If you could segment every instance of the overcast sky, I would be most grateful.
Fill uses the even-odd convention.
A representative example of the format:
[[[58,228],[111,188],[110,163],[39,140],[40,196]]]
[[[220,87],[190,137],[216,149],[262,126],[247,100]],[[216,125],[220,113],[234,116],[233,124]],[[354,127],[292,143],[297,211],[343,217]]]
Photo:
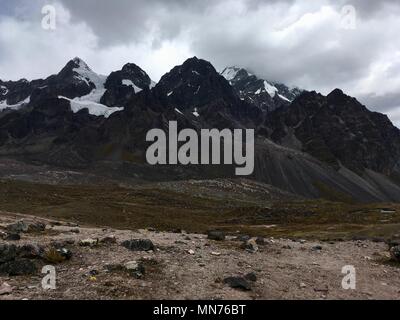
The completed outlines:
[[[322,0],[318,1],[302,0],[114,0],[0,0],[0,79],[39,78],[59,71],[69,59],[78,56],[85,60],[95,71],[105,74],[121,68],[127,62],[137,63],[156,81],[174,66],[195,55],[212,62],[217,69],[221,70],[228,65],[243,66],[263,78],[322,92],[326,94],[338,87],[355,96],[371,109],[387,113],[395,124],[400,128],[400,0]],[[43,30],[41,8],[48,3],[56,7],[56,30]],[[352,10],[342,10],[350,4],[355,10],[355,17]]]

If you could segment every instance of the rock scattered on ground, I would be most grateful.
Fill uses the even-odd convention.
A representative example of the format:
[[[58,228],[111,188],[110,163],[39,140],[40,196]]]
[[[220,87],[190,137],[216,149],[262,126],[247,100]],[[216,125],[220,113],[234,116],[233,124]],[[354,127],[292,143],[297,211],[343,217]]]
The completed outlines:
[[[212,231],[208,231],[208,239],[216,241],[224,241],[226,237],[225,233],[223,231],[213,230]]]
[[[155,249],[155,247],[152,241],[148,239],[135,239],[131,240],[127,240],[123,242],[122,243],[121,245],[126,248],[132,251],[154,251]]]

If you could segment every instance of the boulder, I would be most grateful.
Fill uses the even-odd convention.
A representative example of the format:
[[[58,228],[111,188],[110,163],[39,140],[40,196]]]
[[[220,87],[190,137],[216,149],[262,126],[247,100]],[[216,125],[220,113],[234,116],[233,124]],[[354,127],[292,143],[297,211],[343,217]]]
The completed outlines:
[[[18,257],[22,258],[33,259],[38,259],[43,258],[45,252],[44,248],[38,245],[34,244],[27,244],[18,248]]]
[[[148,239],[131,239],[133,240],[129,240],[122,242],[122,246],[132,251],[154,251],[155,247],[152,241]]]
[[[36,265],[32,260],[26,259],[21,259],[19,258],[12,261],[9,261],[0,265],[0,274],[5,274],[9,276],[16,276],[33,275],[37,273],[38,269]]]

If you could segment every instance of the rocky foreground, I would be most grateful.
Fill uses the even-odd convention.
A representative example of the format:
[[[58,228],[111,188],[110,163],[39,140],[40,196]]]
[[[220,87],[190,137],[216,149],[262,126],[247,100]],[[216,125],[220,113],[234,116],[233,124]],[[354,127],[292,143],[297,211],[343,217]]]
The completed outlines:
[[[326,242],[319,243],[302,240],[251,238],[244,235],[225,236],[222,232],[211,232],[207,235],[199,234],[188,234],[183,231],[160,232],[151,228],[135,231],[82,227],[72,223],[35,218],[30,216],[5,213],[0,213],[0,299],[193,299],[400,299],[400,270],[395,260],[399,249],[392,244],[391,255],[385,242],[358,241]],[[356,271],[356,290],[346,290],[342,289],[342,268],[348,265],[354,266]],[[54,265],[56,272],[56,289],[42,289],[42,280],[45,275],[40,273],[45,265]]]

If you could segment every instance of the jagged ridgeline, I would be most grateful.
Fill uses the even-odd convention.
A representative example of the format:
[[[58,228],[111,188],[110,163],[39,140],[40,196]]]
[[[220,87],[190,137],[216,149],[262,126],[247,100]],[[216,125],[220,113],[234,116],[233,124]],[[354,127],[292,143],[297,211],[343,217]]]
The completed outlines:
[[[234,177],[234,169],[222,166],[149,166],[144,157],[147,148],[146,133],[155,128],[167,130],[169,121],[176,121],[179,127],[197,130],[204,128],[255,129],[255,172],[250,178],[273,186],[290,193],[311,198],[325,197],[334,200],[359,201],[400,201],[400,132],[385,115],[370,111],[356,100],[337,89],[327,96],[294,88],[259,77],[243,68],[227,67],[221,74],[207,61],[195,57],[174,68],[156,83],[137,65],[130,63],[108,76],[98,75],[79,57],[69,61],[59,73],[40,80],[0,81],[0,156],[26,161],[56,165],[62,168],[96,168],[99,163],[107,167],[107,173],[146,180],[175,180]]]

